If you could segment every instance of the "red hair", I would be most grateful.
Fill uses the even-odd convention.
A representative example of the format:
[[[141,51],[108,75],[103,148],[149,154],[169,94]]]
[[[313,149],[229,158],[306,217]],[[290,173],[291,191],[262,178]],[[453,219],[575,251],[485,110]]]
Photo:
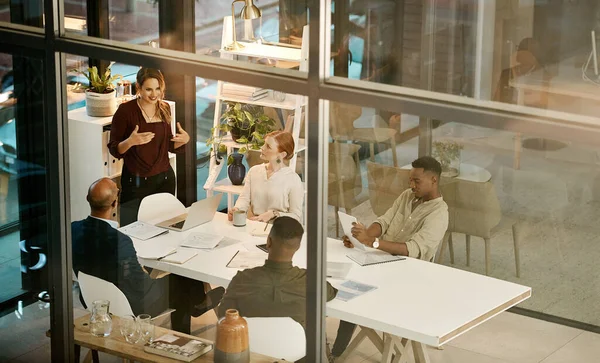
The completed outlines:
[[[278,148],[278,152],[286,152],[285,160],[289,160],[294,156],[295,143],[292,134],[286,131],[273,131],[265,136],[265,140],[267,137],[271,137],[277,142]]]

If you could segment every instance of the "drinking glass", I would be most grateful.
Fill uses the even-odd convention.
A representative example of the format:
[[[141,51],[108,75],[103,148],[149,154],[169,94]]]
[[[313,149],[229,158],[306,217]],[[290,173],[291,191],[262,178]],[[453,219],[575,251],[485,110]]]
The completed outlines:
[[[119,321],[120,333],[125,339],[128,343],[135,344],[140,338],[141,333],[140,332],[140,327],[138,322],[135,316],[126,316],[124,317],[120,317]]]
[[[137,316],[137,321],[139,325],[140,335],[140,339],[145,343],[151,343],[154,339],[154,325],[151,319],[151,316],[147,314],[141,314]]]

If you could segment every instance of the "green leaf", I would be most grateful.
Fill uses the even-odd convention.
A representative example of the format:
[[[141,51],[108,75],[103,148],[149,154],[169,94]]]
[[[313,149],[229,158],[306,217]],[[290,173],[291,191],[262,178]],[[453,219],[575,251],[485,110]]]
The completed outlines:
[[[238,153],[243,154],[245,154],[247,152],[247,148],[245,147],[243,147],[239,149],[238,152]]]
[[[240,103],[236,103],[234,107],[234,108],[236,111],[240,111],[241,109],[241,105]]]
[[[247,144],[249,142],[247,138],[245,137],[241,137],[237,139],[237,142],[241,144]]]
[[[232,155],[229,155],[227,159],[227,164],[228,166],[232,164],[233,164],[233,160],[234,160]]]
[[[227,148],[226,145],[222,144],[220,145],[219,146],[219,152],[221,153],[225,153],[227,152]]]

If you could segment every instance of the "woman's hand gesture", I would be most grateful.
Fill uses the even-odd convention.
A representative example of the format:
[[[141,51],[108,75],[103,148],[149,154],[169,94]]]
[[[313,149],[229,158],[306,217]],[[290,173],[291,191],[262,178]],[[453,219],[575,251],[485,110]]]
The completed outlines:
[[[189,143],[190,138],[188,134],[181,126],[179,122],[177,124],[177,132],[175,136],[170,140],[174,142],[176,143],[185,144]]]
[[[148,143],[154,138],[155,134],[151,132],[138,133],[139,127],[137,124],[135,128],[129,137],[129,141],[132,146],[147,144]]]

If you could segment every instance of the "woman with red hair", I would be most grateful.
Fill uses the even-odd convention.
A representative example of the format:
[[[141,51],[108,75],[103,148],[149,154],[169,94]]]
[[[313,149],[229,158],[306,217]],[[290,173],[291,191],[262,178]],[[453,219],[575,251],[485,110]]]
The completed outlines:
[[[266,135],[264,144],[261,149],[260,157],[267,163],[256,165],[250,169],[245,179],[244,188],[233,209],[229,211],[229,219],[232,220],[234,211],[241,210],[247,211],[248,219],[266,222],[281,216],[290,216],[302,222],[302,213],[304,190],[302,183],[298,174],[287,165],[289,161],[294,155],[295,142],[290,132],[283,131],[275,131]]]

